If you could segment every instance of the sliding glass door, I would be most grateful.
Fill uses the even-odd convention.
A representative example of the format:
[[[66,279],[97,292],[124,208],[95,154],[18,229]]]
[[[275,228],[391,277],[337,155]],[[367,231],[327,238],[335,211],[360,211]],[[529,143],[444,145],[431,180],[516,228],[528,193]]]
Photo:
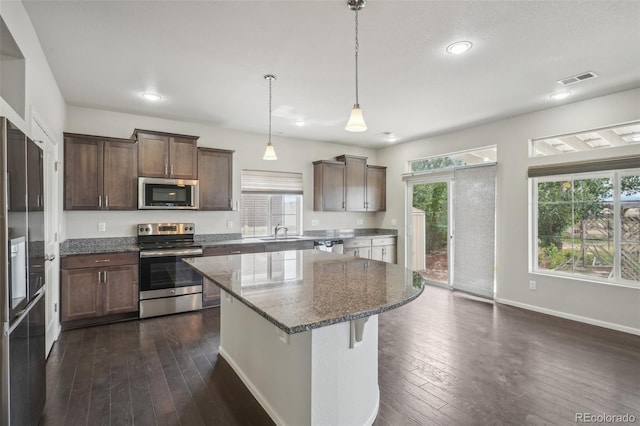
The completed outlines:
[[[429,282],[441,285],[450,286],[451,280],[450,268],[452,264],[450,257],[453,252],[451,245],[451,195],[451,178],[440,178],[429,181],[414,182],[409,185],[411,213],[409,221],[411,230],[411,245],[410,268],[416,270]]]

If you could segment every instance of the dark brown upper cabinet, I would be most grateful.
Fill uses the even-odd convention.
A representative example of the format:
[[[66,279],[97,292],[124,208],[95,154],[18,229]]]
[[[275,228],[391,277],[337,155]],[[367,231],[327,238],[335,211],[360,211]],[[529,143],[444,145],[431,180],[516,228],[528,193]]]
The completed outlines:
[[[233,205],[232,192],[232,171],[233,155],[234,151],[209,148],[197,148],[198,167],[199,195],[199,210],[232,210]]]
[[[64,158],[64,210],[137,210],[137,190],[138,146],[134,140],[65,133]]]
[[[346,207],[345,202],[345,182],[346,177],[345,168],[345,163],[336,161],[323,160],[314,162],[314,210],[319,211],[345,211]]]
[[[336,157],[337,161],[325,160],[314,162],[314,211],[340,211],[373,212],[386,210],[386,167],[367,165],[367,157],[343,155]]]
[[[367,190],[366,186],[367,170],[367,158],[348,155],[337,156],[338,161],[345,163],[346,167],[346,184],[345,188],[346,196],[346,211],[367,211],[366,200],[366,196]]]
[[[142,177],[149,177],[183,179],[198,179],[197,136],[182,135],[146,130],[134,129],[134,137],[139,143],[139,152],[138,175]]]
[[[386,211],[386,167],[368,165],[366,169],[366,211]]]

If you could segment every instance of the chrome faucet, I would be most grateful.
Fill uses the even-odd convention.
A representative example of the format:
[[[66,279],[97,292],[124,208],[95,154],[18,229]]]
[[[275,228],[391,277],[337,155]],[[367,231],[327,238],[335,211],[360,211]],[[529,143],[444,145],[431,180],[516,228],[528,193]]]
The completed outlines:
[[[279,224],[278,223],[275,227],[274,234],[274,239],[278,239],[278,235],[279,231],[284,230],[285,236],[285,240],[287,237],[288,228]]]

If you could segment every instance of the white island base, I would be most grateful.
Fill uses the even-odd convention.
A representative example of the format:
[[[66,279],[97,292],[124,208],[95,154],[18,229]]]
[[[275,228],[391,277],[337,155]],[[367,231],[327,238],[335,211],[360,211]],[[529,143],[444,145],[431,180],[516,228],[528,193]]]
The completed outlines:
[[[221,301],[221,336],[219,352],[235,371],[265,410],[278,425],[372,425],[377,415],[379,404],[378,371],[378,315],[369,316],[367,321],[361,320],[343,322],[293,334],[286,333],[223,290]],[[361,342],[351,343],[361,337]]]

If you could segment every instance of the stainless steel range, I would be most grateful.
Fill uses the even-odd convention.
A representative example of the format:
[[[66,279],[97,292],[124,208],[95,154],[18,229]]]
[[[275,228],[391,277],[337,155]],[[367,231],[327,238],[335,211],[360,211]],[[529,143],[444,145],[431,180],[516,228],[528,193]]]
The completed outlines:
[[[140,249],[139,281],[140,289],[140,318],[145,318],[175,313],[202,309],[202,277],[181,260],[185,258],[202,256],[203,251],[202,247],[194,243],[195,227],[193,223],[159,223],[155,224],[138,224],[138,245]]]

